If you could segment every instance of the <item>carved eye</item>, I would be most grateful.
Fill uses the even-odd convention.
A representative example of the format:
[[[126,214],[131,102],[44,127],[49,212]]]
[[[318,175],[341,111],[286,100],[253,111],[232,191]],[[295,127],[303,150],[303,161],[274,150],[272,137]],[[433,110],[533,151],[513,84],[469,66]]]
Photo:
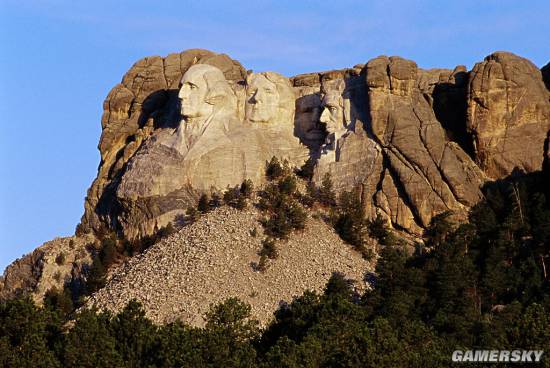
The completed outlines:
[[[193,84],[188,84],[190,85],[190,89],[195,90],[193,89],[197,89],[197,86]]]
[[[336,112],[336,107],[332,106],[327,106],[330,112],[332,113]]]

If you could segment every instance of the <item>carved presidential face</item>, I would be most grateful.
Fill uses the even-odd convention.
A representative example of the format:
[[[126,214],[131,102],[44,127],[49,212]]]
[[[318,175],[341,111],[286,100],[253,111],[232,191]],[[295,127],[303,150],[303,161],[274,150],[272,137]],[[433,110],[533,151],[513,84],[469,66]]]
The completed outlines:
[[[182,76],[181,87],[178,95],[181,105],[181,115],[185,118],[196,118],[210,116],[213,112],[214,106],[208,96],[212,94],[212,91],[216,84],[226,80],[219,69],[208,65],[198,64],[190,67],[186,73]]]
[[[257,123],[266,123],[273,122],[277,115],[280,99],[276,84],[269,80],[262,74],[252,74],[248,80],[245,113],[248,120]]]
[[[323,109],[319,121],[325,125],[328,133],[333,133],[344,128],[344,111],[342,103],[342,96],[338,93],[329,92],[323,97],[322,103]]]

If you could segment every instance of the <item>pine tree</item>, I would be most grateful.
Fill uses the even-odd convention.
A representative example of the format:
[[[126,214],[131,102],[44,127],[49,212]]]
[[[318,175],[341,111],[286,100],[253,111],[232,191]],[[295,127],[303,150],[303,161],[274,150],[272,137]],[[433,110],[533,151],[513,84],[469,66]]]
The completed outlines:
[[[309,157],[307,161],[302,166],[298,172],[297,175],[309,181],[311,181],[313,177],[315,165],[315,160],[311,157]]]
[[[0,303],[0,363],[6,367],[22,367],[53,368],[62,366],[50,347],[58,344],[62,338],[59,319],[55,311],[38,308],[30,298],[21,298]]]
[[[155,336],[157,329],[150,320],[145,317],[145,312],[140,303],[135,300],[131,300],[120,313],[117,314],[113,320],[111,326],[116,343],[116,349],[128,366],[133,367],[145,367],[152,363],[155,346]]]
[[[336,196],[333,189],[333,185],[330,173],[328,171],[323,177],[322,183],[319,189],[318,194],[319,201],[326,206],[334,206],[336,203]]]
[[[237,209],[242,210],[246,208],[247,206],[247,204],[246,199],[244,195],[239,195],[236,200],[234,204],[234,207]]]
[[[98,313],[94,310],[83,310],[76,318],[74,327],[70,329],[67,335],[63,358],[65,367],[80,367],[84,368],[105,367],[114,367],[123,366],[123,361],[121,356],[116,350],[116,339],[112,334],[110,328],[110,314],[104,313]]]
[[[302,203],[306,206],[310,207],[313,206],[318,195],[318,191],[316,186],[315,185],[312,181],[308,181],[306,185],[306,190],[305,195],[302,196]]]
[[[232,188],[227,188],[225,192],[223,197],[225,204],[235,208],[238,200],[240,196],[241,198],[240,188],[237,186]]]
[[[66,316],[70,314],[74,309],[74,307],[71,292],[69,288],[66,288],[60,291],[56,288],[52,288],[45,293],[44,300],[44,305],[52,310],[59,311],[62,315]]]
[[[278,258],[278,253],[276,245],[274,240],[270,238],[267,238],[262,241],[262,248],[259,253],[260,256],[264,256],[270,259],[274,259]]]
[[[344,274],[340,272],[334,272],[329,279],[325,288],[325,295],[338,295],[346,297],[351,297],[353,291],[352,287],[354,283],[350,280],[346,279]]]
[[[450,210],[437,215],[433,217],[428,228],[424,231],[424,236],[426,240],[425,243],[427,247],[436,247],[443,243],[452,231],[454,226],[454,224],[451,218],[453,214]]]
[[[266,166],[266,177],[270,180],[276,180],[283,176],[284,175],[284,171],[283,167],[277,157],[273,156],[270,161]]]
[[[295,193],[297,186],[296,180],[293,175],[288,175],[280,180],[278,183],[279,192],[283,195],[292,195]]]
[[[222,199],[219,193],[215,192],[216,193],[213,193],[211,198],[210,203],[211,208],[217,208],[221,206],[222,204]]]
[[[117,246],[117,238],[113,235],[103,239],[101,242],[101,248],[99,256],[101,261],[102,265],[107,268],[117,260],[119,256],[119,252]]]
[[[254,188],[254,186],[252,180],[248,179],[247,179],[241,184],[240,189],[240,194],[246,198],[250,198],[253,192]]]
[[[344,192],[340,197],[338,209],[338,214],[334,226],[335,230],[343,240],[352,245],[365,256],[368,256],[365,245],[367,234],[367,223],[363,207],[360,200],[358,192],[353,191],[351,192]]]
[[[388,239],[390,232],[388,228],[387,222],[379,213],[374,220],[367,222],[368,232],[369,236],[377,240],[379,244],[384,245],[388,244]]]
[[[202,194],[199,199],[197,208],[199,212],[203,213],[204,214],[210,211],[210,202],[207,194]]]
[[[207,366],[218,367],[249,367],[251,368],[256,366],[256,353],[251,342],[259,336],[259,322],[251,318],[251,310],[250,305],[246,304],[235,298],[229,298],[221,303],[213,306],[206,315],[207,323],[204,331],[203,342],[203,355],[209,363]]]
[[[199,212],[193,207],[188,207],[186,211],[186,213],[188,221],[192,223],[198,220],[200,216]]]
[[[94,256],[86,281],[86,290],[88,294],[90,294],[104,287],[105,285],[106,270],[99,256]]]

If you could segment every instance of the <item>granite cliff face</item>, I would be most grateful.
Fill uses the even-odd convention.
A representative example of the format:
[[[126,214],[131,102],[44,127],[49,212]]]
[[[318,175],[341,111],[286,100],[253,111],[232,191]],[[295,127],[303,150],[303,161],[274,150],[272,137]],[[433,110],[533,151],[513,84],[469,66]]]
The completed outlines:
[[[99,146],[102,158],[97,177],[88,192],[79,233],[107,229],[114,230],[131,239],[151,234],[183,213],[189,205],[193,205],[202,193],[224,190],[228,186],[238,185],[248,178],[259,184],[263,179],[264,162],[274,156],[288,159],[293,165],[300,165],[307,159],[308,151],[294,135],[294,92],[287,79],[275,73],[247,74],[241,65],[227,56],[203,50],[189,50],[178,54],[172,54],[164,58],[155,57],[139,60],[123,78],[122,83],[114,87],[105,101],[102,121],[103,131]],[[181,87],[182,75],[190,87],[187,93]],[[193,96],[195,87],[200,95]]]
[[[163,207],[163,202],[142,200],[125,203],[117,200],[116,193],[129,160],[136,154],[141,145],[152,137],[155,130],[175,124],[179,117],[177,109],[177,94],[182,75],[192,64],[199,63],[216,66],[223,72],[228,81],[235,83],[245,77],[246,71],[239,63],[231,59],[226,55],[220,55],[204,50],[190,50],[177,54],[171,54],[164,58],[156,56],[142,59],[135,63],[124,76],[121,83],[115,86],[109,93],[104,103],[104,111],[101,123],[103,129],[98,147],[102,156],[97,177],[88,191],[85,203],[85,211],[82,221],[82,228],[86,231],[99,231],[104,228],[119,227],[121,213],[129,213],[126,222],[131,223],[135,209],[147,209],[150,218],[161,214],[159,207]],[[164,155],[167,167],[170,165],[168,155]],[[147,220],[146,216],[141,216],[141,220]],[[162,211],[167,212],[171,208],[166,208]],[[173,202],[169,199],[166,206]],[[182,195],[188,195],[185,190]]]
[[[313,181],[319,184],[328,172],[337,191],[360,189],[362,202],[370,219],[381,215],[394,228],[418,240],[434,216],[445,211],[453,211],[460,219],[483,195],[481,188],[486,181],[504,177],[516,170],[529,172],[549,167],[548,135],[550,130],[550,63],[539,70],[528,60],[506,52],[493,52],[469,71],[464,67],[423,70],[412,61],[397,57],[381,56],[348,69],[304,74],[288,78],[273,72],[252,73],[227,55],[195,49],[162,57],[147,57],[134,64],[107,96],[101,123],[103,129],[98,147],[101,155],[98,174],[87,193],[84,214],[73,241],[81,255],[70,247],[66,249],[76,270],[56,267],[52,261],[66,246],[62,240],[49,243],[10,266],[0,284],[0,297],[8,297],[20,292],[43,290],[51,273],[59,271],[61,279],[70,278],[89,262],[89,245],[95,242],[94,234],[108,230],[130,239],[140,238],[177,219],[201,194],[221,191],[251,178],[257,187],[263,185],[265,164],[272,156],[287,159],[292,167],[300,167],[309,158],[314,164]]]
[[[470,75],[468,87],[468,111],[467,128],[473,135],[477,161],[481,168],[492,178],[498,178],[509,174],[516,168],[528,172],[541,169],[541,162],[540,154],[543,150],[546,133],[549,129],[550,113],[550,106],[548,102],[547,90],[539,70],[529,60],[504,52],[498,52],[489,56],[482,62],[475,65]]]
[[[394,227],[418,236],[434,215],[446,211],[453,211],[461,216],[482,197],[480,187],[486,177],[467,154],[468,141],[465,126],[460,126],[460,110],[465,111],[464,67],[457,67],[454,71],[441,69],[425,71],[418,68],[414,62],[395,57],[388,58],[384,56],[370,61],[363,67],[359,77],[345,78],[344,97],[350,99],[350,116],[356,116],[338,135],[334,150],[321,153],[314,178],[318,181],[328,172],[333,176],[339,190],[350,190],[357,186],[361,187],[363,202],[371,219],[382,214]]]
[[[349,69],[299,75],[289,80],[275,73],[247,73],[240,63],[226,56],[203,50],[191,50],[165,57],[146,58],[136,63],[106,98],[102,121],[103,131],[99,146],[102,158],[97,177],[89,191],[80,230],[84,232],[110,228],[132,238],[148,235],[180,214],[204,192],[215,192],[236,185],[247,177],[261,185],[263,165],[272,156],[286,157],[294,166],[300,166],[310,155],[316,162],[314,181],[319,182],[326,173],[330,173],[338,191],[361,187],[364,205],[370,217],[383,216],[396,228],[418,236],[436,214],[447,211],[463,214],[482,197],[481,187],[485,180],[506,176],[514,170],[532,171],[542,168],[544,144],[550,125],[550,105],[543,77],[548,81],[548,65],[542,72],[526,59],[504,52],[493,53],[469,72],[465,68],[421,70],[414,62],[397,57],[379,57]],[[208,129],[194,128],[193,118],[186,119],[178,93],[187,69],[196,64],[210,65],[220,70],[229,96],[226,114],[213,120]]]
[[[414,62],[395,57],[379,57],[369,62],[364,70],[364,74],[368,88],[372,135],[381,147],[383,154],[379,160],[377,173],[364,188],[365,201],[371,200],[374,207],[386,214],[395,225],[415,234],[428,225],[432,217],[439,213],[446,211],[462,212],[481,198],[480,186],[485,178],[483,174],[456,142],[450,141],[441,123],[437,120],[433,106],[433,87],[441,80],[453,80],[456,74],[449,71],[420,71]],[[379,178],[374,186],[373,180],[377,175]]]

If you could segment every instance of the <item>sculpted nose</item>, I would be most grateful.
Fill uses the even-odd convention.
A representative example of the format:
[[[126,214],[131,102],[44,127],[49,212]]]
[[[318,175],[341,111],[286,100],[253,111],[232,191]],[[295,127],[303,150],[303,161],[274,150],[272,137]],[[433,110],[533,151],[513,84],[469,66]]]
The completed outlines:
[[[319,121],[323,123],[327,123],[329,120],[329,112],[327,108],[324,108],[321,115],[319,119]]]
[[[264,101],[264,97],[265,93],[260,89],[254,94],[254,98],[256,102],[262,102]]]
[[[263,101],[261,93],[260,94],[259,90],[255,92],[254,92],[249,99],[249,101],[251,104],[255,104],[262,103]]]

